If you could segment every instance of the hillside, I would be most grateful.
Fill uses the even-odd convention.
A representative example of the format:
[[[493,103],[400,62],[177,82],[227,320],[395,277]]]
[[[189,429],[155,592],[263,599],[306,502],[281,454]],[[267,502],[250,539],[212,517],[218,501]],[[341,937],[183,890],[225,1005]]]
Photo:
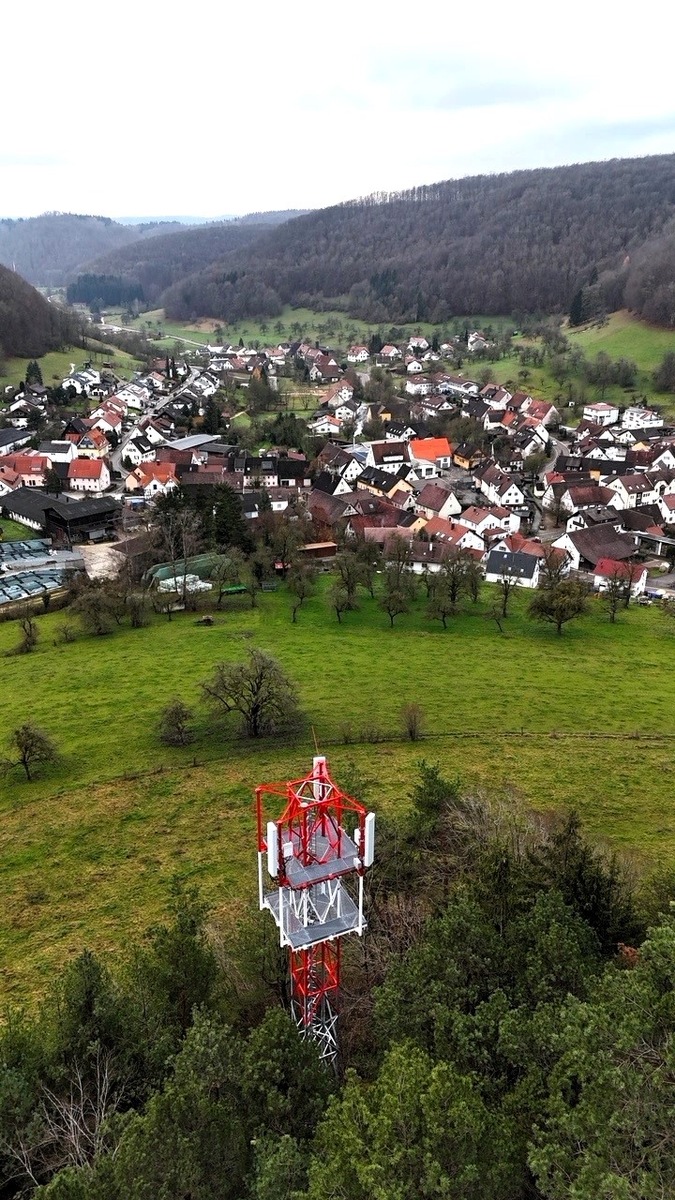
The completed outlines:
[[[590,302],[612,309],[621,307],[624,295],[645,254],[663,253],[662,238],[675,245],[675,154],[452,180],[393,195],[375,196],[310,213],[265,234],[259,241],[170,287],[162,300],[169,316],[180,320],[193,313],[231,320],[254,315],[275,315],[284,304],[316,308],[340,307],[368,321],[443,321],[455,314],[481,312],[489,315],[567,311],[578,289],[591,287]],[[671,274],[675,283],[675,252]]]
[[[109,251],[170,230],[173,226],[165,224],[153,224],[124,226],[107,217],[57,213],[46,213],[33,219],[0,219],[0,263],[15,270],[33,284],[59,286],[65,283],[67,278],[80,264]]]
[[[0,265],[0,356],[36,358],[73,340],[76,333],[73,318],[66,311],[44,299],[39,292],[17,274]]]
[[[91,303],[101,299],[107,307],[127,303],[136,298],[152,309],[163,291],[188,274],[199,271],[230,254],[245,249],[273,227],[252,221],[215,224],[189,230],[183,229],[113,250],[91,261],[68,287],[69,302]]]

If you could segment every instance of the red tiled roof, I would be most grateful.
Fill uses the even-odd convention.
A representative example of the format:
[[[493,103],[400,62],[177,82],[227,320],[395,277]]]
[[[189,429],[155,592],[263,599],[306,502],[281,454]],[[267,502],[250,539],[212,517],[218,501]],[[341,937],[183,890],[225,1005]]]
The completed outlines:
[[[99,459],[78,458],[71,461],[68,468],[68,479],[99,479],[103,470],[103,462]]]

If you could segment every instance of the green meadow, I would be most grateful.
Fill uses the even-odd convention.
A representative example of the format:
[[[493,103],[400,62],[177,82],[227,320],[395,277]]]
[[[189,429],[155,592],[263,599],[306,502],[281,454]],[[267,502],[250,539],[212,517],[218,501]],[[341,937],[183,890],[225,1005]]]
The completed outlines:
[[[657,366],[666,353],[675,351],[675,331],[657,327],[640,320],[624,310],[610,315],[605,325],[599,326],[590,325],[579,329],[568,329],[566,333],[573,345],[579,345],[589,356],[604,350],[614,360],[624,357],[633,360],[640,370],[650,372]]]
[[[99,368],[103,361],[112,363],[114,369],[122,375],[130,376],[141,367],[139,362],[130,354],[115,347],[96,340],[89,340],[86,349],[79,347],[72,347],[65,350],[50,352],[39,359],[44,385],[48,387],[58,386],[69,373],[71,364],[75,364],[77,370],[81,369],[85,361],[91,361],[94,367]],[[25,377],[28,359],[8,358],[3,364],[0,373],[0,383],[2,387],[11,386],[16,387]]]
[[[160,618],[141,630],[122,628],[102,638],[80,635],[74,643],[59,642],[58,629],[68,618],[64,612],[40,616],[38,649],[28,657],[2,657],[3,729],[8,732],[29,718],[53,735],[61,757],[29,784],[16,770],[2,781],[0,849],[0,975],[6,996],[24,1000],[41,991],[54,968],[85,945],[105,949],[122,946],[161,913],[169,879],[177,870],[200,884],[219,922],[231,923],[255,890],[255,843],[252,793],[256,783],[304,774],[317,743],[329,756],[335,772],[380,812],[403,807],[421,756],[461,779],[465,789],[477,788],[548,813],[576,807],[591,835],[646,867],[671,860],[675,851],[675,807],[670,779],[675,733],[675,628],[658,609],[629,608],[612,627],[599,601],[593,601],[591,615],[569,626],[562,636],[526,618],[526,595],[517,595],[501,635],[490,615],[493,597],[465,606],[446,631],[426,618],[422,600],[390,630],[388,618],[367,595],[339,625],[324,600],[325,578],[292,625],[286,590],[264,594],[254,611],[237,601],[209,627],[198,626],[192,613]],[[307,727],[292,740],[248,743],[207,714],[198,687],[217,661],[238,661],[255,645],[275,654],[298,687]],[[155,735],[159,710],[177,694],[195,709],[196,741],[185,749],[165,749]],[[400,709],[405,700],[418,701],[426,713],[425,738],[414,744],[403,739]],[[18,642],[16,623],[0,624],[0,654]]]

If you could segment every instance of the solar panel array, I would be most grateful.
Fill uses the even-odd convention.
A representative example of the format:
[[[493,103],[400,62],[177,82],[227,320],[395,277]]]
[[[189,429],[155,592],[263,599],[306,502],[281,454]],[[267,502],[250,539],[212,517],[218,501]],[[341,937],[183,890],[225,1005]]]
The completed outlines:
[[[63,586],[65,579],[65,571],[54,569],[40,572],[34,571],[17,572],[11,575],[0,576],[0,605],[24,601],[47,592],[51,592]]]

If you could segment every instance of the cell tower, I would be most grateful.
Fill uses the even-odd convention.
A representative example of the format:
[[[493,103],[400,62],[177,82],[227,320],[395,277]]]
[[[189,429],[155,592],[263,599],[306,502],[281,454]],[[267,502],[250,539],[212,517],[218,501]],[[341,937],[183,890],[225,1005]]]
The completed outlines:
[[[292,1014],[302,1034],[316,1040],[322,1060],[334,1065],[338,1051],[337,1026],[340,983],[340,939],[350,933],[362,934],[366,926],[363,914],[364,872],[373,863],[375,815],[338,788],[329,775],[325,756],[316,756],[309,776],[283,784],[264,784],[256,788],[258,847],[259,906],[270,910],[280,933],[280,945],[289,947]],[[279,796],[286,804],[278,819],[266,819],[265,804],[272,802],[277,809]],[[266,891],[265,871],[274,884]]]

